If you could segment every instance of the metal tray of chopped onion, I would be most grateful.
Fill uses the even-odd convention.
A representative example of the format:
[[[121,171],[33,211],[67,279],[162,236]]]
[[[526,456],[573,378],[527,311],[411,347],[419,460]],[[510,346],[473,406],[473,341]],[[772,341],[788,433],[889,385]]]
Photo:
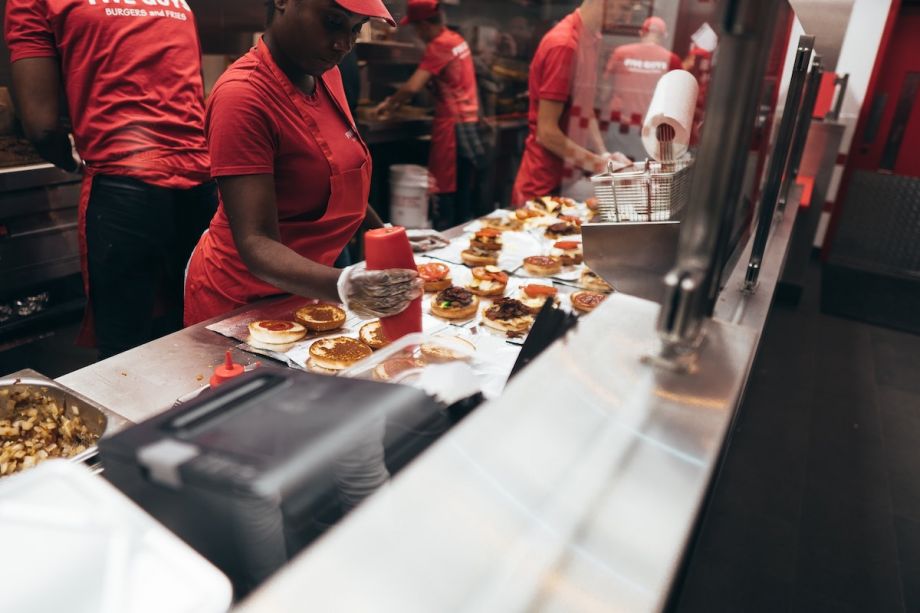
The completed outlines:
[[[98,469],[96,443],[103,435],[116,432],[130,423],[125,419],[81,395],[30,369],[0,377],[0,478],[31,467],[48,458],[67,458],[77,462],[84,462]]]

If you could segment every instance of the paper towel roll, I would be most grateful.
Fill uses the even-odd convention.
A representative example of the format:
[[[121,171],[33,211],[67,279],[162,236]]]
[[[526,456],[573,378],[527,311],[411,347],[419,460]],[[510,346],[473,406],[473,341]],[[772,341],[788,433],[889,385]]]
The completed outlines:
[[[641,138],[646,151],[651,158],[660,161],[674,160],[679,158],[688,150],[699,87],[696,78],[689,72],[682,70],[675,70],[667,73],[659,79],[642,127]],[[668,128],[658,129],[663,125],[672,127],[674,133],[662,135],[665,140],[672,136],[670,149],[659,140],[659,132],[669,133]]]

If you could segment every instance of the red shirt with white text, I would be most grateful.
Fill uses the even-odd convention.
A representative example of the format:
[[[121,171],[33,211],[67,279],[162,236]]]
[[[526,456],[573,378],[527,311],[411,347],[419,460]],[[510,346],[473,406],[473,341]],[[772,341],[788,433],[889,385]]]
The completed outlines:
[[[185,0],[6,0],[5,35],[12,62],[30,58],[56,57],[60,62],[67,101],[78,152],[96,173],[125,175],[163,187],[187,188],[208,180],[209,166],[204,130],[204,110],[200,50],[194,16]]]

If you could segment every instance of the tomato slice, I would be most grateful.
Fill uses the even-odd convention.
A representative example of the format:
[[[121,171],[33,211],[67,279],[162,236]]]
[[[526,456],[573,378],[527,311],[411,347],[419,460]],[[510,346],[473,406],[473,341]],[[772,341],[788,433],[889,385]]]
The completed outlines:
[[[476,267],[472,269],[472,275],[476,278],[482,280],[489,280],[507,284],[509,277],[505,272],[499,270],[497,271],[491,271],[484,267]]]
[[[425,281],[438,281],[444,279],[450,271],[449,267],[447,265],[440,263],[426,263],[417,266],[419,276]]]
[[[486,227],[476,232],[475,235],[481,237],[497,237],[502,235],[502,231],[496,228]]]
[[[559,241],[554,243],[554,247],[563,250],[570,250],[579,248],[581,245],[581,243],[577,241]]]
[[[557,288],[551,286],[536,284],[528,284],[523,289],[528,296],[532,298],[536,298],[542,296],[555,296],[558,292]]]

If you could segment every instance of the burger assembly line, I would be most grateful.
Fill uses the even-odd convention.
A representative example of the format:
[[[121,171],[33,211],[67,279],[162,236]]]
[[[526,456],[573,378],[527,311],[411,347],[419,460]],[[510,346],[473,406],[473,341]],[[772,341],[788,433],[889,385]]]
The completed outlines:
[[[264,8],[264,24],[249,47],[207,80],[196,3],[174,0],[5,0],[4,26],[18,130],[42,160],[67,173],[79,194],[75,223],[83,313],[77,345],[95,351],[90,367],[118,364],[117,375],[99,386],[131,386],[139,366],[129,360],[153,347],[167,348],[168,359],[200,361],[155,387],[170,398],[155,410],[139,409],[151,394],[139,388],[121,392],[115,406],[102,406],[89,390],[73,391],[32,371],[30,365],[0,382],[0,477],[29,473],[47,460],[70,458],[111,482],[229,576],[238,597],[257,586],[265,574],[234,574],[245,554],[222,558],[182,530],[177,518],[192,494],[146,497],[118,480],[130,473],[177,491],[198,482],[181,474],[204,449],[216,448],[213,467],[235,454],[258,467],[216,469],[208,478],[297,475],[318,481],[277,488],[284,494],[324,497],[331,488],[335,501],[298,525],[303,540],[285,550],[291,557],[485,400],[499,398],[510,375],[606,301],[617,283],[589,269],[582,242],[582,226],[604,218],[588,182],[594,174],[630,165],[634,160],[605,141],[595,118],[574,132],[586,87],[616,97],[582,77],[577,59],[600,35],[604,1],[585,0],[544,27],[495,34],[494,46],[517,63],[494,67],[510,93],[495,101],[494,83],[482,76],[483,39],[471,46],[438,0],[407,0],[398,22],[382,0],[251,0]],[[420,99],[431,108],[430,133],[412,140],[425,145],[427,182],[412,187],[423,209],[418,223],[396,223],[412,199],[400,194],[395,162],[372,143],[383,127],[413,112]],[[302,445],[319,431],[337,442],[351,413],[324,414],[329,398],[352,398],[353,419],[372,433],[319,476],[269,462],[293,462],[318,457],[327,445],[281,452],[283,444]],[[235,418],[274,405],[254,400],[271,388],[302,384],[325,420],[313,430],[266,415],[243,419],[245,426],[231,433]],[[416,49],[419,59],[402,81],[388,75],[381,91],[372,60],[362,59],[363,77],[356,77],[355,44],[366,35],[381,48]],[[423,401],[394,384],[405,384],[433,404],[421,424],[402,425],[406,440],[377,432],[387,420],[362,417],[361,410]],[[498,126],[519,130],[520,160],[496,151]],[[124,457],[150,464],[134,474],[117,468],[119,444],[138,446]],[[262,519],[222,532],[267,547],[271,538],[246,533]],[[651,16],[636,31],[663,41],[668,25]],[[214,516],[214,526],[199,531],[213,536],[227,504],[191,515]],[[143,432],[176,436],[165,444],[135,438]],[[660,46],[648,41],[636,54],[658,55]],[[482,194],[485,185],[501,185],[502,198]],[[215,407],[225,400],[233,406],[222,414]],[[279,412],[298,412],[279,400]],[[601,60],[596,68],[622,70]],[[44,467],[47,479],[60,469]],[[143,358],[150,373],[159,366]]]

